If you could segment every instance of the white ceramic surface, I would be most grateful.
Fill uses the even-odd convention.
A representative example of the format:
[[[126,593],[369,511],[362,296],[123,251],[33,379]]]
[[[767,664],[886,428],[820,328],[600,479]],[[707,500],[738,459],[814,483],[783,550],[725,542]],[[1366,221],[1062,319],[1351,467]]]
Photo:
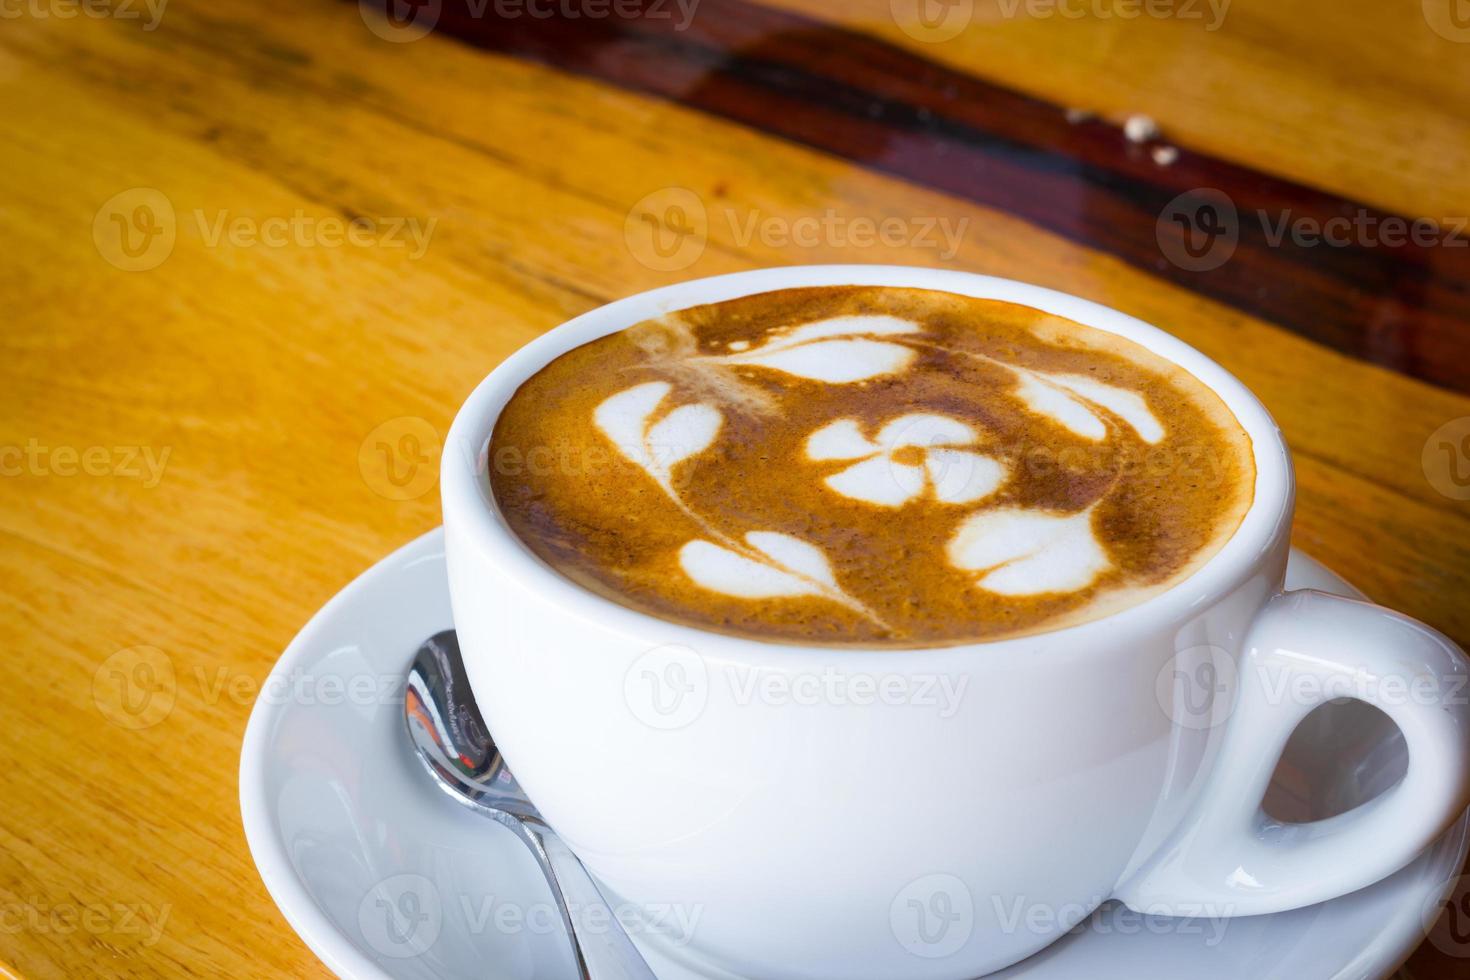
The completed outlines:
[[[252,714],[242,753],[240,789],[245,830],[262,878],[290,924],[337,975],[354,980],[565,980],[573,976],[564,936],[547,916],[549,895],[530,857],[510,833],[444,798],[417,765],[403,736],[401,688],[375,685],[343,697],[354,678],[397,678],[421,639],[452,624],[441,531],[436,530],[392,554],[347,587],[316,615],[284,653],[264,690],[296,694],[261,697]],[[1143,977],[1189,977],[1200,980],[1367,980],[1388,975],[1422,939],[1425,910],[1434,910],[1463,865],[1470,821],[1466,816],[1407,868],[1362,891],[1311,908],[1215,923],[1137,917],[1110,903],[1074,934],[997,976],[1010,980],[1136,980]],[[1272,786],[1273,808],[1300,820],[1351,806],[1396,780],[1405,767],[1403,743],[1380,717],[1349,704],[1320,708],[1292,741],[1282,779]],[[1349,587],[1309,558],[1293,553],[1286,585],[1350,593]],[[701,980],[699,975],[650,953],[661,980]]]
[[[501,364],[465,402],[446,439],[441,480],[453,616],[475,694],[517,778],[587,867],[631,908],[699,912],[698,926],[679,948],[694,960],[765,980],[862,977],[872,980],[963,980],[1007,966],[1043,948],[1112,896],[1141,911],[1214,917],[1278,912],[1330,899],[1394,873],[1446,829],[1470,799],[1470,708],[1461,699],[1382,696],[1378,678],[1426,678],[1435,692],[1458,693],[1468,666],[1453,644],[1426,627],[1379,608],[1318,594],[1281,595],[1294,497],[1289,456],[1278,429],[1256,398],[1224,370],[1173,336],[1104,306],[1022,283],[943,270],[866,266],[764,269],[671,286],[608,304],[543,335]],[[1021,303],[1124,336],[1182,366],[1221,396],[1253,440],[1256,474],[1255,499],[1236,533],[1207,564],[1168,591],[1097,621],[1018,638],[932,650],[857,650],[765,643],[692,629],[633,611],[581,589],[537,559],[507,527],[489,493],[485,447],[498,412],[523,381],[560,352],[670,310],[786,287],[854,284],[922,287]],[[1404,731],[1414,763],[1400,783],[1368,806],[1313,824],[1277,825],[1257,806],[1279,751],[1300,720],[1343,678],[1364,678],[1361,696],[1383,708]],[[1227,724],[1197,724],[1172,680],[1212,671],[1215,704],[1236,713]]]

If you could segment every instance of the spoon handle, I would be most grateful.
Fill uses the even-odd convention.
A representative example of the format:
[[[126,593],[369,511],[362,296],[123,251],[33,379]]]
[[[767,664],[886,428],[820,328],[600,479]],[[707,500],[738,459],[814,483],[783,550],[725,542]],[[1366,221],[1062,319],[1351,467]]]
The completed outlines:
[[[518,818],[515,828],[528,842],[560,907],[564,922],[570,932],[582,980],[657,980],[580,861],[549,826],[534,819]]]

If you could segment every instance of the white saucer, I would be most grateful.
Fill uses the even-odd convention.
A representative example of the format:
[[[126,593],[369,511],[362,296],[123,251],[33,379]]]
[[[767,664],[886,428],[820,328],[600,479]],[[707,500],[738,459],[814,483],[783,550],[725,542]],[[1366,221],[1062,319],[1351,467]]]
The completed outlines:
[[[442,797],[411,755],[402,724],[402,670],[423,638],[452,625],[445,578],[442,531],[436,529],[384,559],[336,595],[287,647],[253,710],[242,750],[240,782],[242,814],[248,842],[265,884],[290,924],[334,973],[349,978],[530,978],[558,980],[575,976],[567,945],[534,862],[511,833]],[[1424,937],[1425,910],[1433,911],[1460,873],[1467,849],[1469,813],[1412,865],[1368,889],[1324,904],[1283,914],[1182,925],[1177,920],[1141,918],[1110,902],[1073,935],[995,977],[1007,980],[1135,980],[1140,977],[1187,976],[1200,980],[1362,979],[1389,975]],[[1319,708],[1294,738],[1268,801],[1275,815],[1291,820],[1337,812],[1387,787],[1403,772],[1406,758],[1396,731],[1376,710],[1351,702]],[[1355,594],[1353,589],[1315,561],[1293,551],[1288,585]],[[644,947],[660,980],[702,980],[700,976]]]

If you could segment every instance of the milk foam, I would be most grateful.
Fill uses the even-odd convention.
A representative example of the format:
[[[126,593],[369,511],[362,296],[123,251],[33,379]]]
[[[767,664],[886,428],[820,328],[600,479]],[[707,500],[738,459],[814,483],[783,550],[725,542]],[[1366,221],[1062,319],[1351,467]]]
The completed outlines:
[[[1010,508],[978,512],[964,522],[947,546],[947,558],[959,569],[981,573],[976,580],[978,587],[1007,596],[1022,596],[1084,589],[1111,564],[1094,530],[1091,509],[1075,514],[1056,514]]]
[[[902,371],[912,363],[916,351],[902,345],[874,339],[882,336],[916,333],[921,329],[917,323],[888,316],[842,316],[794,327],[779,332],[758,348],[750,350],[743,346],[736,352],[719,359],[728,364],[772,368],[804,378],[831,383],[851,383]]]
[[[507,480],[491,480],[512,524],[557,537],[554,564],[574,563],[579,580],[678,619],[787,636],[946,639],[1069,621],[1066,616],[1106,607],[1103,590],[1133,598],[1145,585],[1179,573],[1238,519],[1240,492],[1209,494],[1198,476],[1150,485],[1129,460],[1146,450],[1171,454],[1201,439],[1238,492],[1249,442],[1222,433],[1214,419],[1230,417],[1200,383],[1119,337],[1049,318],[1031,329],[1025,308],[913,290],[853,289],[770,294],[665,317],[563,356],[516,393],[491,443],[513,424],[522,443],[537,432],[585,428],[644,477],[596,471],[537,482],[507,505]],[[544,374],[549,376],[516,414],[517,402]]]
[[[1006,478],[1006,467],[994,458],[963,448],[981,441],[976,429],[955,419],[935,414],[911,414],[892,420],[869,441],[854,419],[840,419],[812,434],[806,442],[806,457],[813,461],[858,459],[856,463],[824,479],[826,485],[844,496],[883,506],[898,507],[928,492],[939,501],[952,504],[973,503],[993,493]],[[921,462],[900,462],[899,449],[917,449]]]
[[[823,484],[843,497],[894,509],[924,496],[951,505],[973,504],[995,493],[1008,476],[1004,462],[969,448],[983,442],[977,428],[951,416],[920,412],[894,417],[869,438],[855,418],[839,418],[808,435],[804,447],[807,461],[856,460],[823,480]],[[962,524],[946,548],[947,560],[958,570],[976,573],[975,586],[1008,597],[1083,590],[1111,565],[1093,529],[1090,508],[1072,515],[1011,507],[977,511]],[[680,565],[689,578],[707,590],[742,599],[816,595],[851,605],[858,604],[836,582],[829,559],[816,546],[789,535],[752,530],[744,536],[746,547],[726,536],[721,544],[692,540],[679,550]],[[906,369],[917,353],[872,336],[923,334],[921,324],[889,317],[838,317],[783,331],[760,347],[726,356],[724,362],[777,370],[816,381],[844,384]],[[687,514],[697,512],[670,483],[671,466],[712,446],[724,420],[717,407],[701,403],[681,405],[652,421],[673,386],[666,382],[648,382],[608,396],[593,412],[593,421],[628,459],[644,468]],[[1094,442],[1110,434],[1099,407],[1131,426],[1145,442],[1158,443],[1165,431],[1143,396],[1080,376],[1013,368],[1016,396],[1032,411]]]
[[[669,474],[675,464],[708,448],[715,440],[724,419],[719,410],[707,404],[686,404],[673,409],[653,424],[650,419],[670,392],[672,386],[665,382],[651,382],[630,388],[610,397],[599,405],[593,415],[594,422],[620,452],[642,467],[662,485],[668,482]]]

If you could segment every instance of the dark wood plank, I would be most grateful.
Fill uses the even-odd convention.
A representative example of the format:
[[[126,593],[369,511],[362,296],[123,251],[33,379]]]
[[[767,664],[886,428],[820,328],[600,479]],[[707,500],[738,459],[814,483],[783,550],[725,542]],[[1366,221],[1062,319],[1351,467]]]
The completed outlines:
[[[686,24],[672,8],[668,17],[568,16],[578,5],[548,4],[537,9],[546,16],[496,17],[494,5],[472,0],[420,1],[417,16],[464,43],[665,98],[828,152],[861,165],[1005,211],[1350,355],[1453,390],[1470,393],[1470,237],[1453,221],[1421,225],[1417,244],[1410,219],[1185,149],[1170,167],[1156,164],[1148,146],[1128,143],[1116,127],[1101,121],[1070,122],[1061,108],[947,68],[875,38],[738,0],[704,0]],[[1308,232],[1334,219],[1339,245],[1276,235],[1283,219]],[[1213,189],[1214,195],[1177,198],[1198,189]]]

